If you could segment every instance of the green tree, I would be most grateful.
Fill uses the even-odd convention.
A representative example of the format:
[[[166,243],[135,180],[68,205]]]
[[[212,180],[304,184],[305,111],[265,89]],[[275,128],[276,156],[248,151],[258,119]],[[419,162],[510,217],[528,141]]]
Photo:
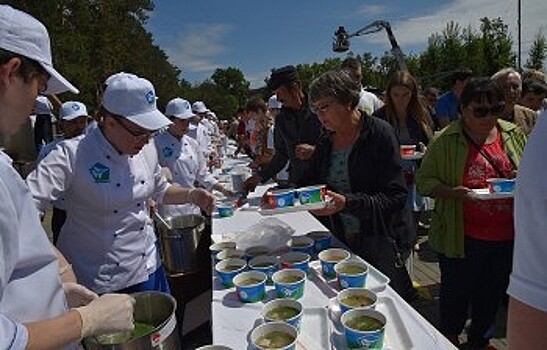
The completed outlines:
[[[236,101],[240,104],[244,104],[249,93],[249,89],[250,83],[246,81],[244,76],[240,69],[229,67],[225,69],[217,68],[211,77],[212,81],[219,87],[223,89],[228,94],[234,96]]]
[[[508,26],[504,24],[501,18],[491,19],[485,17],[480,19],[481,23],[480,29],[482,33],[484,62],[488,62],[481,73],[484,75],[489,76],[501,69],[507,67],[515,67],[516,55],[512,50],[513,41],[508,31]]]
[[[536,35],[532,44],[529,51],[529,56],[525,65],[526,68],[532,69],[543,70],[544,66],[545,59],[547,58],[547,42],[542,32],[540,30]]]

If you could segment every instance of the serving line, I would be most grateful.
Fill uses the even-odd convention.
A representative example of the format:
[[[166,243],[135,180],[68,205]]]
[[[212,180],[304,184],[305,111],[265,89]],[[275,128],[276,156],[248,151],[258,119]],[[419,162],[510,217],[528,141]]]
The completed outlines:
[[[273,287],[267,287],[267,297],[262,301],[252,304],[242,304],[238,299],[234,288],[224,288],[215,277],[213,283],[212,314],[212,321],[213,343],[229,346],[235,349],[249,349],[249,337],[251,330],[262,322],[260,314],[263,304],[275,297]],[[422,350],[457,349],[424,318],[398,295],[391,287],[387,286],[378,296],[385,301],[384,309],[391,305],[389,312],[394,313],[389,321],[393,322],[391,331],[386,338],[387,349],[418,349]],[[313,318],[318,322],[317,332],[314,332],[315,326],[306,326],[299,337],[298,349],[323,349],[326,343],[332,349],[343,349],[346,344],[336,337],[335,325],[330,317],[328,321],[329,333],[327,341],[324,335],[324,327],[320,323],[317,309],[324,309],[328,311],[331,300],[337,294],[332,288],[311,271],[305,285],[304,297],[300,300],[305,308],[316,310]],[[243,231],[265,217],[254,211],[236,211],[232,217],[222,218],[214,217],[212,225],[212,242],[219,242],[225,239],[226,234]],[[326,231],[325,227],[308,212],[293,212],[284,214],[278,214],[274,217],[286,223],[295,230],[294,235],[303,235],[311,231]],[[259,185],[249,197],[260,197],[271,185]],[[342,243],[333,237],[333,246],[343,247]],[[402,339],[393,339],[398,336]]]

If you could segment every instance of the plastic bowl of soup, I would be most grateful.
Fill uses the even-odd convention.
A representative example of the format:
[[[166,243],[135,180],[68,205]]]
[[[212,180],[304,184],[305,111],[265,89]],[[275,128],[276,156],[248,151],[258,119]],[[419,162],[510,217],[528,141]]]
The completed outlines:
[[[332,279],[336,277],[336,273],[333,267],[338,263],[344,261],[350,258],[350,252],[344,249],[338,248],[330,248],[323,251],[319,253],[318,257],[320,261],[323,276],[328,279]]]
[[[306,236],[294,236],[289,240],[288,244],[292,251],[301,252],[306,253],[312,255],[314,252],[314,241],[313,239]]]
[[[400,148],[400,155],[403,156],[411,156],[415,155],[416,151],[416,145],[401,145]]]
[[[242,272],[246,269],[247,265],[246,261],[242,259],[236,258],[230,258],[218,262],[215,266],[215,270],[219,278],[222,285],[226,287],[233,287],[233,278],[238,274]]]
[[[299,269],[306,273],[309,269],[309,263],[311,259],[311,255],[307,253],[300,252],[292,251],[281,255],[280,259],[282,268]]]
[[[349,259],[349,260],[344,261],[336,264],[334,267],[340,289],[343,289],[351,287],[363,288],[365,286],[368,273],[368,265],[362,261],[354,260]]]
[[[331,233],[328,231],[312,231],[308,233],[307,232],[306,236],[314,240],[314,252],[317,254],[326,249],[330,248],[332,237]]]
[[[268,284],[273,284],[272,278],[273,274],[279,270],[279,262],[277,257],[271,256],[257,256],[248,261],[248,265],[250,269],[262,272],[266,274],[268,278],[266,282]]]
[[[377,295],[373,292],[369,290],[362,288],[348,288],[338,293],[336,298],[339,305],[342,313],[355,308],[374,309],[376,305],[377,301]]]
[[[491,178],[486,180],[488,184],[488,186],[490,193],[511,193],[513,192],[515,188],[516,180],[514,179],[498,178]]]
[[[233,278],[233,283],[236,288],[236,293],[240,301],[244,303],[252,303],[257,302],[263,299],[265,295],[265,285],[267,277],[263,272],[257,271],[248,271],[240,273]]]
[[[244,259],[245,254],[243,250],[237,249],[224,249],[216,254],[215,257],[215,263],[219,262],[219,261],[231,258],[237,258]]]
[[[264,323],[256,328],[251,332],[251,342],[254,347],[259,350],[273,349],[282,350],[294,350],[296,347],[296,341],[298,334],[296,328],[286,323],[280,322]]]
[[[275,272],[272,277],[277,295],[277,297],[282,298],[294,299],[295,300],[300,299],[304,294],[306,275],[302,270],[296,269],[285,269]]]
[[[226,201],[218,203],[216,205],[218,213],[221,218],[229,217],[233,216],[234,212],[234,206],[233,202],[229,201]]]
[[[270,247],[258,245],[256,246],[252,246],[246,249],[245,250],[245,259],[250,260],[255,257],[269,255],[271,251]]]
[[[341,315],[341,322],[343,326],[346,340],[349,348],[368,349],[382,349],[384,344],[385,327],[386,323],[386,317],[381,313],[375,310],[363,309],[358,308],[347,311]]]
[[[294,327],[299,331],[302,319],[303,307],[301,303],[295,300],[289,299],[275,299],[265,304],[262,310],[262,316],[266,322],[284,322]]]
[[[325,200],[326,190],[326,185],[321,185],[317,186],[310,186],[296,189],[300,204],[306,204],[319,203]]]
[[[295,196],[295,190],[277,190],[275,191],[271,191],[267,193],[266,198],[267,205],[268,209],[284,208],[294,206]]]

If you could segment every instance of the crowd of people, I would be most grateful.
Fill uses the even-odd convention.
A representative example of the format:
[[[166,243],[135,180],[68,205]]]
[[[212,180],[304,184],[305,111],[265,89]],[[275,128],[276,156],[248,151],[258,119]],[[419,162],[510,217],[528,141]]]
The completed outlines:
[[[223,186],[212,174],[212,168],[221,165],[230,138],[238,143],[234,154],[243,153],[250,157],[253,175],[244,182],[242,191],[253,191],[257,185],[273,180],[279,185],[296,187],[326,183],[331,202],[325,208],[311,211],[342,242],[389,277],[391,286],[408,302],[418,298],[405,265],[414,247],[422,212],[430,212],[429,244],[438,257],[441,274],[440,303],[440,331],[458,347],[467,318],[471,318],[466,349],[487,349],[494,330],[496,312],[509,289],[509,341],[513,349],[546,347],[547,285],[540,261],[547,250],[547,241],[541,235],[546,222],[541,154],[544,144],[545,117],[538,116],[546,107],[547,89],[544,76],[530,70],[524,77],[511,66],[489,77],[476,77],[467,69],[452,72],[452,88],[440,96],[437,87],[420,87],[418,79],[405,70],[392,73],[382,98],[364,89],[361,64],[354,58],[345,59],[340,68],[320,75],[305,90],[294,65],[274,69],[266,84],[272,94],[267,101],[255,95],[239,108],[233,120],[222,120],[201,101],[191,102],[180,97],[168,101],[164,113],[158,109],[153,83],[141,77],[121,71],[105,80],[99,106],[91,118],[87,106],[78,101],[58,102],[61,137],[53,140],[50,123],[53,105],[46,95],[78,90],[53,68],[48,32],[40,22],[26,14],[5,5],[0,6],[0,134],[10,136],[34,113],[38,156],[35,168],[24,180],[15,171],[8,156],[0,151],[0,267],[0,348],[74,349],[85,336],[132,329],[133,301],[128,293],[152,290],[170,292],[150,213],[156,209],[161,215],[210,214],[214,208],[213,189],[230,198],[237,190]],[[478,200],[473,190],[488,187],[487,179],[517,177],[516,198]],[[53,207],[51,245],[40,221],[45,211]],[[401,146],[413,145],[423,158],[402,160]],[[534,321],[531,327],[523,328],[523,319]]]

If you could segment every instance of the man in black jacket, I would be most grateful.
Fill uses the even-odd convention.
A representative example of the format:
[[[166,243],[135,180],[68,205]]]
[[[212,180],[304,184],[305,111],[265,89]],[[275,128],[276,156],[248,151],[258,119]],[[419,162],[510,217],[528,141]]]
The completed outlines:
[[[289,183],[299,186],[309,166],[309,160],[314,152],[316,142],[321,133],[322,127],[316,115],[311,112],[309,108],[307,95],[303,92],[297,71],[294,66],[286,66],[273,71],[268,82],[269,89],[273,91],[283,106],[274,124],[274,144],[275,154],[271,161],[245,182],[244,186],[247,191],[253,190],[261,182],[266,182],[285,167],[289,160]]]

